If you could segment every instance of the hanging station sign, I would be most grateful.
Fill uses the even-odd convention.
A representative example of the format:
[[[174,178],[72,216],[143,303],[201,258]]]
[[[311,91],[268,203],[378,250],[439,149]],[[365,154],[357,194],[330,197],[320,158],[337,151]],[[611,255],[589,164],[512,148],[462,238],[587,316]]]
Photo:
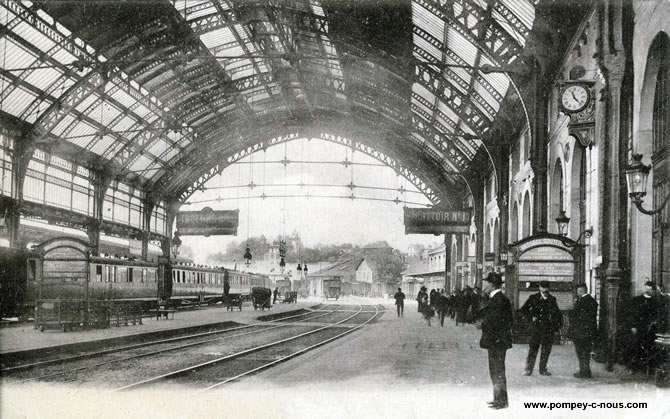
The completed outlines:
[[[237,235],[237,230],[239,222],[239,210],[227,210],[215,211],[208,207],[206,207],[199,211],[188,211],[178,212],[176,221],[177,229],[180,235],[197,235],[207,237],[211,235]]]
[[[429,208],[410,208],[404,207],[404,214],[405,234],[468,234],[470,230],[471,218],[471,214],[470,210],[444,210]]]

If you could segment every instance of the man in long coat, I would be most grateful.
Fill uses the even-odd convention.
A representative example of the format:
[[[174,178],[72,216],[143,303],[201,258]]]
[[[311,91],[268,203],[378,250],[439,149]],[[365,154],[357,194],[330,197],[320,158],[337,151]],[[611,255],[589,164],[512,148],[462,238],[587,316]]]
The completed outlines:
[[[588,294],[586,284],[579,284],[577,287],[577,299],[574,304],[573,309],[570,313],[570,321],[568,335],[573,341],[579,363],[579,372],[573,375],[577,378],[591,378],[590,357],[593,343],[597,335],[597,312],[598,304],[592,296]]]
[[[531,331],[529,348],[524,375],[531,375],[534,367],[538,351],[542,346],[541,351],[539,370],[541,375],[552,375],[547,369],[548,360],[552,349],[554,334],[562,327],[562,314],[557,304],[556,298],[549,293],[549,284],[546,280],[539,284],[540,292],[531,295],[520,310],[531,320]]]
[[[483,281],[483,292],[489,295],[488,305],[483,309],[481,326],[482,332],[480,347],[488,350],[489,370],[493,386],[494,398],[489,404],[492,409],[502,409],[508,407],[508,400],[505,370],[505,363],[506,351],[512,347],[512,336],[511,332],[513,320],[512,307],[510,301],[501,291],[502,279],[500,275],[492,272]]]

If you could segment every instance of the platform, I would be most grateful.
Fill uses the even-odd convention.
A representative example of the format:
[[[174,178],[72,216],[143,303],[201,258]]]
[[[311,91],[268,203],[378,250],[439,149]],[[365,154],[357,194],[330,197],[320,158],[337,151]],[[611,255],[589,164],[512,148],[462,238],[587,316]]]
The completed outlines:
[[[143,317],[143,325],[115,326],[104,329],[76,330],[65,333],[57,330],[41,332],[33,328],[32,322],[21,325],[0,328],[0,355],[29,350],[34,350],[78,343],[87,343],[99,340],[127,337],[155,332],[226,322],[232,322],[248,324],[254,322],[258,317],[270,314],[304,309],[320,303],[318,299],[303,299],[294,304],[276,304],[269,310],[255,312],[250,303],[245,303],[242,311],[227,311],[224,305],[177,311],[172,319],[163,319],[157,320],[155,315],[151,317]]]
[[[658,389],[651,381],[625,373],[623,368],[616,368],[614,372],[607,372],[601,363],[591,362],[594,380],[582,380],[572,377],[578,367],[573,344],[554,345],[547,368],[554,374],[548,377],[538,375],[537,367],[531,377],[522,376],[529,345],[519,344],[507,352],[506,368],[510,408],[499,412],[492,412],[484,403],[492,398],[492,387],[488,370],[487,352],[479,347],[480,331],[473,325],[456,326],[452,320],[446,318],[444,328],[434,318],[429,328],[418,311],[414,300],[405,303],[405,317],[398,319],[392,302],[379,300],[388,309],[376,322],[353,334],[349,338],[336,341],[228,387],[225,391],[234,391],[241,396],[261,387],[265,393],[285,402],[268,408],[277,410],[277,417],[306,417],[305,412],[309,411],[320,417],[359,417],[362,411],[373,417],[515,417],[530,415],[548,417],[670,417],[670,389]],[[523,402],[553,402],[648,402],[647,409],[591,409],[583,411],[536,409],[524,408]],[[295,401],[283,395],[304,393],[311,395]]]

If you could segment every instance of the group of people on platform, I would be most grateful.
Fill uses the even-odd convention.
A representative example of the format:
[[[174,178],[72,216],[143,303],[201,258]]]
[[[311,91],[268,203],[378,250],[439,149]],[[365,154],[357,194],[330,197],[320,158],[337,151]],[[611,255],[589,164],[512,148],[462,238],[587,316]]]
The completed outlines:
[[[459,290],[448,295],[444,289],[432,289],[429,294],[426,287],[422,286],[417,296],[418,310],[424,317],[428,326],[431,326],[431,319],[437,315],[441,326],[444,326],[444,319],[448,317],[455,321],[456,326],[474,322],[479,311],[482,298],[481,290],[477,288],[466,287],[465,290]]]
[[[512,326],[515,318],[511,303],[502,291],[502,276],[492,272],[482,282],[482,290],[468,287],[464,290],[447,295],[444,289],[432,290],[429,294],[424,286],[417,295],[418,309],[430,327],[432,317],[437,314],[442,326],[447,315],[456,321],[456,325],[477,322],[482,331],[480,346],[488,351],[489,370],[493,385],[494,399],[489,404],[491,408],[498,409],[506,408],[508,404],[505,370],[506,351],[512,347]],[[590,362],[594,344],[599,341],[598,316],[598,303],[588,292],[586,284],[576,285],[576,299],[568,315],[568,330],[563,330],[564,316],[555,297],[549,292],[550,282],[539,282],[539,292],[531,295],[520,308],[517,319],[526,319],[530,338],[523,376],[532,375],[536,362],[538,352],[540,352],[539,375],[549,376],[548,363],[554,341],[562,330],[573,341],[580,370],[573,376],[582,379],[592,378]],[[654,342],[656,334],[666,330],[667,312],[670,302],[670,295],[664,294],[654,282],[647,282],[643,294],[632,299],[628,305],[622,308],[625,328],[629,329],[628,342],[622,346],[621,357],[632,371],[649,369],[659,365],[661,354],[659,348]],[[405,295],[399,287],[395,297],[399,317],[403,316]]]

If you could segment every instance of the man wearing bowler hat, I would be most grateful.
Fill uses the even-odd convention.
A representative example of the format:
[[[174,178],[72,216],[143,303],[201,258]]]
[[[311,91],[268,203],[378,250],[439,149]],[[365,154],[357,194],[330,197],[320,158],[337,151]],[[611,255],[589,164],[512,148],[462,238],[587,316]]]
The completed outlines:
[[[531,320],[531,330],[529,348],[524,375],[528,376],[532,374],[538,351],[541,345],[541,351],[539,367],[539,371],[541,375],[550,376],[551,374],[547,369],[547,363],[552,349],[554,334],[562,327],[562,314],[557,304],[556,298],[549,293],[549,282],[543,280],[539,285],[540,292],[531,295],[520,310]]]
[[[482,332],[480,347],[488,350],[489,370],[494,390],[494,400],[488,403],[492,409],[502,409],[508,407],[508,400],[505,370],[505,363],[506,351],[512,347],[512,336],[511,331],[513,319],[512,308],[510,301],[501,291],[502,279],[499,274],[491,272],[483,281],[483,292],[489,296],[489,302],[482,311],[482,321],[481,326]]]

